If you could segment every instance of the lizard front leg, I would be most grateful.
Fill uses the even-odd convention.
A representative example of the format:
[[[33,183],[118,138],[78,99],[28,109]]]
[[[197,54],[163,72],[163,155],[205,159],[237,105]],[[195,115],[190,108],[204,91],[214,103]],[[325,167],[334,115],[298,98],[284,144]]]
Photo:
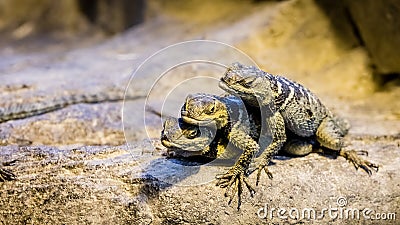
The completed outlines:
[[[249,174],[250,174],[257,170],[257,176],[256,185],[258,185],[263,169],[271,180],[272,178],[272,174],[267,167],[273,156],[276,155],[286,141],[285,125],[284,120],[282,116],[279,112],[275,112],[272,116],[266,116],[266,123],[262,129],[262,133],[260,137],[260,142],[265,142],[264,139],[268,139],[268,135],[272,135],[272,141],[266,148],[259,157],[255,158],[251,164],[249,170]],[[270,132],[266,132],[266,128],[270,130],[271,134],[267,134]]]
[[[241,204],[241,196],[243,188],[243,184],[245,184],[252,197],[255,192],[254,188],[250,185],[245,174],[254,156],[259,150],[259,146],[255,140],[253,139],[237,124],[233,126],[229,136],[230,142],[235,146],[243,150],[243,152],[239,158],[233,166],[224,174],[216,176],[216,179],[218,179],[217,185],[223,188],[227,188],[224,196],[229,196],[228,192],[233,188],[232,192],[230,196],[229,204],[231,203],[236,192],[238,197],[238,204],[237,208],[239,209]]]

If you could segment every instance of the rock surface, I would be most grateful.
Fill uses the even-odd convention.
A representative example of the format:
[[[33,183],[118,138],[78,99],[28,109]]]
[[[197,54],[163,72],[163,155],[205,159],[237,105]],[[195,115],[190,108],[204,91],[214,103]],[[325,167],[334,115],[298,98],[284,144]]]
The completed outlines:
[[[220,6],[190,0],[197,8],[186,7],[184,11],[167,7],[146,23],[104,42],[95,41],[92,45],[71,49],[55,50],[46,48],[42,51],[26,53],[17,46],[1,51],[0,72],[1,107],[17,102],[23,103],[52,101],[52,96],[117,91],[123,92],[133,71],[149,56],[158,50],[180,41],[204,37],[233,45],[248,54],[267,72],[282,74],[303,84],[320,96],[323,102],[337,114],[348,119],[353,126],[346,140],[348,149],[365,150],[369,152],[368,159],[381,165],[379,172],[368,175],[362,171],[358,171],[342,158],[313,154],[297,158],[276,156],[270,169],[275,177],[270,181],[264,175],[253,199],[245,190],[242,208],[238,212],[235,201],[230,206],[222,188],[215,187],[215,181],[206,179],[202,182],[189,183],[211,175],[205,172],[208,166],[189,167],[189,171],[180,170],[178,165],[162,156],[163,149],[158,140],[162,122],[158,116],[144,111],[145,104],[170,115],[176,115],[186,94],[198,90],[214,93],[219,91],[213,78],[219,78],[224,69],[206,64],[187,64],[174,69],[159,78],[147,99],[141,98],[124,102],[107,102],[96,104],[74,104],[57,111],[24,119],[0,123],[0,162],[15,162],[5,167],[17,174],[17,180],[0,183],[0,222],[21,224],[216,224],[279,224],[283,223],[338,224],[397,224],[400,210],[400,154],[400,88],[395,86],[375,92],[368,54],[357,42],[351,27],[344,25],[340,28],[341,36],[321,5],[309,0],[294,0],[253,4],[240,1],[231,5],[223,1]],[[328,208],[371,210],[371,216],[381,212],[386,216],[396,215],[396,219],[376,220],[347,218],[326,214],[323,218],[301,219],[301,211],[314,209],[319,217],[322,210]],[[154,82],[145,73],[135,76],[133,94],[147,93],[146,87]],[[278,218],[277,208],[300,213],[298,217]],[[231,58],[228,53],[223,54],[204,49],[216,58]],[[344,11],[340,8],[332,10],[332,17],[342,18]],[[203,76],[210,77],[203,80],[192,79]],[[255,176],[250,176],[250,182],[255,184]],[[206,19],[200,19],[207,13],[211,15]],[[182,90],[175,87],[183,81],[182,86]],[[155,64],[152,68],[157,69],[162,64]],[[222,10],[214,10],[221,6],[227,7]],[[215,166],[222,171],[227,167]],[[164,7],[161,3],[152,7]],[[196,15],[197,9],[204,15]],[[124,110],[124,122],[120,121]],[[249,14],[242,11],[243,6]],[[163,105],[167,98],[169,104]]]

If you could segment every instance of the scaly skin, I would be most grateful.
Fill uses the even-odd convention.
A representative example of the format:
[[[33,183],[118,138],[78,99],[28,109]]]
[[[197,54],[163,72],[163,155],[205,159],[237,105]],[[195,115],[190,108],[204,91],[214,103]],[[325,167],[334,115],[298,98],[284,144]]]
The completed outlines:
[[[235,62],[226,72],[220,81],[219,86],[229,93],[241,97],[244,102],[255,107],[260,107],[263,119],[265,119],[265,125],[270,127],[273,138],[272,142],[263,153],[261,157],[257,158],[250,167],[250,170],[258,170],[257,177],[257,184],[258,184],[262,170],[269,171],[265,169],[271,159],[283,145],[286,141],[286,129],[298,136],[309,138],[315,136],[319,144],[326,148],[337,151],[338,155],[342,156],[354,164],[356,168],[360,167],[370,174],[372,169],[378,170],[378,165],[359,158],[356,151],[348,151],[344,150],[343,138],[347,133],[350,127],[347,122],[334,116],[311,91],[299,84],[284,77],[272,75],[252,66],[245,66]],[[311,144],[306,144],[302,143],[299,147],[299,150],[306,154]]]
[[[171,157],[177,157],[204,156],[213,158],[230,157],[229,152],[227,155],[221,156],[224,153],[229,142],[227,135],[226,135],[229,131],[219,129],[216,130],[212,128],[204,126],[200,127],[196,125],[185,123],[182,118],[167,117],[164,122],[161,134],[161,142],[168,150],[167,154]],[[255,140],[257,140],[259,136],[260,122],[260,115],[257,114],[257,110],[251,110],[256,112],[248,111],[249,115],[250,129],[250,136]],[[240,98],[233,96],[221,96],[222,99],[226,97],[236,99],[235,104],[241,104]],[[161,117],[161,114],[151,109],[148,110]],[[246,107],[244,104],[240,108]],[[227,100],[228,102],[232,100]]]
[[[220,187],[227,188],[226,195],[232,190],[233,193],[238,193],[238,209],[241,204],[241,195],[244,184],[253,196],[254,190],[248,182],[246,176],[250,163],[259,151],[260,147],[256,139],[252,137],[253,133],[251,131],[255,124],[252,125],[246,107],[239,98],[232,96],[223,97],[207,94],[197,94],[187,96],[186,101],[181,111],[181,115],[184,122],[195,125],[202,126],[211,126],[215,125],[217,129],[217,135],[222,133],[222,136],[227,136],[231,144],[244,151],[231,169],[226,173],[215,177],[219,180],[217,183]],[[230,203],[234,196],[231,195]]]
[[[315,95],[301,85],[282,77],[271,75],[253,67],[246,67],[239,64],[234,64],[221,80],[220,85],[223,89],[242,98],[244,103],[229,95],[226,99],[222,97],[204,94],[191,95],[187,97],[186,102],[182,109],[182,118],[184,123],[196,125],[201,127],[215,124],[217,128],[217,133],[224,133],[218,137],[220,138],[227,134],[231,143],[244,152],[233,167],[227,173],[217,177],[218,181],[217,185],[227,188],[226,195],[232,188],[232,192],[238,194],[238,209],[240,205],[244,183],[253,195],[254,190],[247,181],[246,176],[258,169],[257,184],[259,183],[260,176],[263,169],[271,179],[273,175],[268,171],[267,166],[271,159],[280,149],[290,154],[299,156],[306,155],[313,151],[313,146],[321,146],[326,150],[333,150],[350,161],[357,168],[361,167],[371,175],[371,169],[378,169],[378,166],[360,158],[355,151],[349,151],[343,150],[343,138],[347,133],[350,127],[347,121],[334,116],[320,101]],[[191,146],[191,143],[196,143],[195,138],[188,138],[182,134],[179,139],[173,138],[169,139],[170,143],[180,142],[180,147]],[[260,128],[261,122],[250,122],[247,116],[239,116],[246,108],[252,118],[263,119],[263,129]],[[257,144],[268,143],[267,139],[272,136],[272,141],[260,156],[255,155],[264,149]],[[254,116],[250,108],[259,110],[260,115]],[[257,130],[255,136],[249,129]],[[164,130],[174,130],[174,128],[168,128],[164,126]],[[235,195],[231,195],[230,202]]]
[[[216,133],[211,131],[209,127],[200,127],[186,123],[177,118],[167,118],[164,123],[163,130],[161,134],[161,141],[164,146],[168,148],[170,155],[174,157],[187,157],[200,155],[210,157],[220,157],[225,151],[229,141],[227,137],[231,138],[230,142],[240,149],[257,149],[258,147],[251,139],[258,140],[261,126],[259,111],[249,106],[244,105],[242,101],[237,97],[233,96],[223,97],[217,97],[210,95],[200,94],[189,96],[182,111],[189,111],[193,114],[199,111],[207,109],[210,105],[214,107],[216,101],[224,105],[218,108],[212,115],[205,110],[207,118],[203,118],[204,120],[213,119],[220,115],[229,115],[229,110],[239,112],[246,109],[248,113],[250,140],[241,130],[240,126],[248,124],[247,122],[238,120],[234,123],[236,127],[231,129],[232,124],[224,127],[220,126]],[[217,183],[222,187],[233,187],[233,192],[238,192],[239,201],[240,199],[242,187],[238,184],[245,184],[253,195],[254,189],[247,183],[245,177],[239,172],[244,168],[248,167],[251,151],[245,152],[242,157],[232,169],[227,174],[216,177],[221,181]],[[312,151],[307,148],[300,148],[303,146],[311,147],[312,140],[301,138],[293,134],[289,134],[291,140],[285,143],[282,149],[290,154],[300,156]],[[187,118],[190,122],[197,123],[201,123],[196,121]],[[201,128],[204,135],[198,135]],[[223,156],[230,158],[229,152]],[[230,203],[231,202],[234,195],[231,195]],[[270,172],[268,177],[273,178]],[[200,101],[204,104],[199,106]],[[240,207],[240,200],[237,206]],[[209,142],[209,146],[203,147],[208,144]],[[302,152],[307,149],[306,153]],[[232,117],[237,118],[237,116]]]
[[[163,129],[161,133],[161,144],[168,148],[167,156],[177,158],[181,157],[202,156],[212,158],[216,158],[220,156],[225,150],[228,139],[225,137],[216,137],[216,131],[212,129],[201,128],[195,125],[188,124],[183,122],[182,119],[172,118],[174,117],[167,117],[163,125]]]

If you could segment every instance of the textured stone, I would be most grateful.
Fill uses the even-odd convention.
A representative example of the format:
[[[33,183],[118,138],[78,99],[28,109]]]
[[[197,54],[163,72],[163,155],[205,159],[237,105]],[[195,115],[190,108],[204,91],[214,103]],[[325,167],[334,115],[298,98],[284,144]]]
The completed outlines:
[[[245,12],[237,5],[222,4],[224,11],[214,9],[215,13],[232,12],[227,9],[242,11],[239,18],[237,13],[213,15],[203,21],[175,20],[162,13],[140,26],[103,43],[94,42],[91,46],[70,48],[59,43],[60,50],[48,49],[46,45],[34,52],[18,51],[21,47],[27,48],[32,44],[26,41],[24,45],[8,44],[1,48],[0,75],[0,106],[14,102],[45,101],[58,94],[108,92],[114,85],[124,87],[132,71],[152,53],[170,44],[202,37],[219,40],[239,47],[254,58],[267,71],[284,75],[303,84],[317,94],[327,106],[337,114],[349,120],[352,126],[349,136],[344,139],[348,149],[367,150],[370,155],[366,158],[382,166],[378,172],[368,176],[362,171],[356,171],[345,159],[314,154],[296,158],[280,156],[273,159],[270,170],[275,177],[271,180],[263,176],[253,199],[245,190],[241,211],[236,211],[235,202],[228,206],[223,189],[215,186],[215,181],[198,185],[181,185],[189,179],[203,174],[193,170],[192,174],[182,173],[151,144],[158,146],[161,126],[158,116],[149,115],[145,129],[142,116],[132,115],[131,139],[130,147],[125,146],[121,120],[121,102],[93,104],[77,104],[46,114],[0,124],[0,163],[18,160],[6,167],[17,175],[17,180],[0,183],[0,221],[13,224],[152,224],[259,224],[263,223],[358,224],[397,223],[389,220],[383,221],[331,219],[328,215],[319,220],[281,219],[277,217],[261,219],[256,215],[262,206],[321,210],[327,207],[337,207],[337,198],[344,196],[347,201],[347,208],[368,209],[381,213],[400,212],[399,148],[400,144],[400,88],[393,87],[390,91],[372,92],[372,73],[366,52],[360,47],[354,46],[354,37],[350,35],[350,44],[340,39],[322,10],[310,0],[259,3]],[[212,70],[197,73],[203,67],[195,65],[171,71],[173,79],[166,78],[153,91],[148,103],[158,109],[162,108],[163,100],[177,83],[190,78],[192,74],[198,75],[219,76],[220,71]],[[144,98],[130,102],[132,109],[143,110]],[[165,183],[165,178],[178,177],[176,182]],[[143,77],[137,82],[140,87],[147,80]],[[192,13],[203,4],[195,4]],[[256,183],[253,175],[249,182]],[[226,167],[216,166],[222,170]]]
[[[360,36],[372,58],[373,63],[376,67],[377,72],[383,74],[400,73],[400,55],[398,51],[400,48],[400,1],[396,0],[387,0],[383,1],[369,0],[349,0],[347,2],[351,16],[360,34]]]

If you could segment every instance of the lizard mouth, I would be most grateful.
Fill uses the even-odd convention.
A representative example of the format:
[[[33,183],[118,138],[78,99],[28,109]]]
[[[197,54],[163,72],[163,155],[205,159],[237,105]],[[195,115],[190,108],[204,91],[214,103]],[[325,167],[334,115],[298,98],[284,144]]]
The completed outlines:
[[[221,78],[219,83],[219,87],[229,93],[233,95],[240,96],[250,94],[250,95],[254,95],[255,93],[254,89],[250,87],[249,86],[246,82],[245,79],[241,79],[233,82],[230,82],[223,78]]]
[[[182,117],[183,121],[190,124],[204,126],[210,125],[215,121],[211,119],[207,120],[199,120],[186,116],[182,115]]]
[[[232,94],[234,93],[234,90],[230,87],[230,83],[228,82],[223,78],[221,78],[219,84],[218,84],[220,88]]]
[[[167,149],[166,156],[172,158],[177,158],[181,157],[185,158],[195,156],[200,156],[202,155],[202,151],[201,150],[197,151],[188,151],[176,146],[180,146],[170,142],[168,143],[173,144],[169,147],[167,147]]]
[[[171,142],[170,141],[166,139],[162,139],[161,141],[162,145],[168,148],[174,148],[181,149],[182,147],[181,145]]]
[[[180,156],[181,157],[186,157],[202,155],[202,150],[191,148],[193,146],[188,146],[184,147],[184,146],[170,141],[166,136],[162,136],[161,141],[162,145],[167,148],[167,153],[166,151],[167,156],[174,157]]]

